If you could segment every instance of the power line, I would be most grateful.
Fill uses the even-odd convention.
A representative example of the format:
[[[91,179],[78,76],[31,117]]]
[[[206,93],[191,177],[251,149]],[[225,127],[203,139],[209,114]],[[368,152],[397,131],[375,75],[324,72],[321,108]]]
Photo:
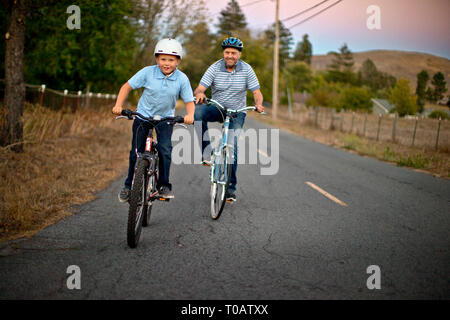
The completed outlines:
[[[309,20],[323,12],[334,6],[344,0],[338,0],[338,1],[329,6],[325,8],[313,15],[293,25],[287,28],[290,29],[291,29]]]
[[[266,0],[258,0],[242,5],[238,6],[241,8],[249,6],[255,4],[265,1],[268,1]],[[222,10],[211,15],[214,16],[221,13],[224,9],[222,9]]]
[[[314,6],[302,11],[301,12],[287,18],[283,19],[280,20],[284,22],[292,19],[309,11],[315,8],[328,1],[330,0],[325,0],[315,5]]]
[[[266,1],[268,0],[256,0],[258,1],[254,1],[240,6],[241,8],[255,4],[261,2]]]

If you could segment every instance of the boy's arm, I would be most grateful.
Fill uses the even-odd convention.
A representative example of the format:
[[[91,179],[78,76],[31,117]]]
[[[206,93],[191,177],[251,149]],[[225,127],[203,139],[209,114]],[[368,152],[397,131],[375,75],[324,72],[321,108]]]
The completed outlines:
[[[133,90],[131,86],[130,86],[128,82],[126,82],[121,88],[118,95],[115,105],[112,110],[112,113],[120,116],[123,109],[122,107],[125,101],[128,96],[129,92],[130,92]]]
[[[194,102],[189,102],[187,103],[186,104],[186,115],[184,118],[184,123],[189,124],[195,123],[194,122],[194,118],[195,106]]]

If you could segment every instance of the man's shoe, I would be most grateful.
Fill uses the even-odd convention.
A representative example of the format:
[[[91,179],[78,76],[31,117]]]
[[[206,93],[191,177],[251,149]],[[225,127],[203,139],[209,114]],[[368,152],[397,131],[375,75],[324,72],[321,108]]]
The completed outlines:
[[[130,188],[124,187],[120,192],[118,196],[119,200],[119,201],[123,203],[128,202],[131,192]]]
[[[227,191],[226,194],[226,202],[236,202],[236,196],[234,192],[232,191]]]
[[[159,197],[166,199],[172,199],[174,198],[174,194],[170,189],[168,186],[162,186],[159,190]]]

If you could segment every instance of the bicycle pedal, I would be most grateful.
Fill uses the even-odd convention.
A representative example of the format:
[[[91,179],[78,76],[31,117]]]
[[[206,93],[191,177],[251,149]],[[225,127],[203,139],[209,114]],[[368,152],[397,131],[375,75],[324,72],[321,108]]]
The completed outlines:
[[[159,197],[158,200],[163,201],[168,201],[166,202],[170,201],[170,199],[166,199],[166,198]]]

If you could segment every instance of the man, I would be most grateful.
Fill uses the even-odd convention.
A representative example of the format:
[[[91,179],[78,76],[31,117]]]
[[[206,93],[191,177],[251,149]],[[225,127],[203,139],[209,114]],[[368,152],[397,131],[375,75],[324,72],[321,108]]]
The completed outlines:
[[[205,73],[202,78],[199,85],[194,92],[197,104],[203,103],[206,97],[205,92],[211,85],[212,93],[212,99],[217,101],[224,106],[231,109],[238,109],[246,106],[246,94],[248,89],[253,93],[256,111],[263,112],[263,98],[258,80],[253,70],[250,65],[240,59],[243,47],[243,43],[240,39],[233,37],[229,37],[222,42],[223,54],[223,58],[210,66]],[[201,120],[202,128],[201,128],[203,164],[210,165],[210,159],[211,151],[209,137],[207,131],[207,122],[223,122],[224,118],[223,112],[213,105],[207,104],[201,104],[196,107],[194,117],[197,126]],[[245,122],[246,113],[242,112],[230,121],[230,132],[235,133],[230,135],[233,139],[232,143],[234,147],[234,158],[231,173],[230,182],[226,196],[227,201],[236,201],[236,195],[235,195],[237,179],[236,175],[237,167],[237,157],[239,134]]]

